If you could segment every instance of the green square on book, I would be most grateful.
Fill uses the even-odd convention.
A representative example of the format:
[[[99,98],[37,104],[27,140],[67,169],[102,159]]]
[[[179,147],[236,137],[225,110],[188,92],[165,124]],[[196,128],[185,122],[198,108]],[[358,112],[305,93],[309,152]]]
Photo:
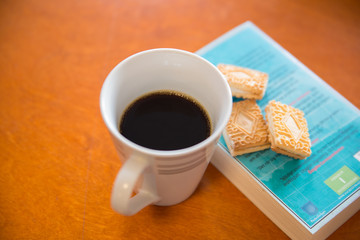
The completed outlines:
[[[326,186],[327,185],[339,195],[343,193],[358,181],[360,180],[360,177],[346,166],[343,166],[325,181]]]

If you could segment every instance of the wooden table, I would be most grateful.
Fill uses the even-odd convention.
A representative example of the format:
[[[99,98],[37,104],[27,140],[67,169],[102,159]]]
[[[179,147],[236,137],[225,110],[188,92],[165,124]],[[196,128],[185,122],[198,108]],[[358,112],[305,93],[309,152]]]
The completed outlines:
[[[114,212],[110,207],[110,194],[114,178],[121,165],[99,112],[99,95],[101,86],[108,72],[120,61],[130,55],[142,50],[160,47],[170,47],[195,51],[225,32],[247,20],[252,21],[360,109],[360,27],[360,1],[270,0],[266,1],[180,0],[94,0],[82,1],[60,0],[1,0],[0,5],[0,173],[0,239],[287,239],[286,235],[259,210],[216,169],[211,164],[205,174],[198,189],[190,199],[178,205],[170,207],[149,206],[133,217],[124,217]],[[329,239],[360,239],[360,212],[356,214],[337,230]]]

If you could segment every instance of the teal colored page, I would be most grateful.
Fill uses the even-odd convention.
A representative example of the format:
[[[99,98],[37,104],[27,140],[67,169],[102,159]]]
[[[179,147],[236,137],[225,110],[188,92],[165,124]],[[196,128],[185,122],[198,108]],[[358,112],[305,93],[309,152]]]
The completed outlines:
[[[254,175],[257,179],[295,214],[304,223],[309,227],[313,227],[348,198],[360,189],[360,111],[347,101],[313,73],[250,22],[247,22],[197,52],[197,53],[216,65],[220,63],[231,64],[259,70],[269,74],[268,86],[264,98],[257,101],[264,115],[264,109],[268,102],[273,99],[300,109],[304,112],[307,119],[312,146],[312,155],[304,160],[298,160],[267,150],[246,154],[234,158]],[[219,143],[227,152],[226,144],[222,137]],[[234,101],[242,100],[234,98]]]

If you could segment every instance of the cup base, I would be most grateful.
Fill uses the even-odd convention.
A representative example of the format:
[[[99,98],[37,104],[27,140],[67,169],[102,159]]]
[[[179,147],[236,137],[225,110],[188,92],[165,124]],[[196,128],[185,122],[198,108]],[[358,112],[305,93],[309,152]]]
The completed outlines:
[[[196,190],[196,189],[193,191],[188,195],[184,198],[180,200],[172,201],[166,200],[168,201],[164,200],[161,200],[155,203],[153,203],[153,205],[158,206],[171,206],[179,204],[185,201],[191,197]]]

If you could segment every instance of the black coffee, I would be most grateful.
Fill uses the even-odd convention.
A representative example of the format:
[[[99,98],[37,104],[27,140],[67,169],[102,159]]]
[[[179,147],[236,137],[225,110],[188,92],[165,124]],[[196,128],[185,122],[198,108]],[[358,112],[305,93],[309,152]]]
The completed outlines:
[[[191,98],[177,92],[165,91],[159,91],[141,97],[136,100],[126,109],[120,122],[120,133],[131,141],[145,147],[157,150],[176,150],[192,146],[206,139],[211,134],[211,124],[207,113],[201,105]]]

